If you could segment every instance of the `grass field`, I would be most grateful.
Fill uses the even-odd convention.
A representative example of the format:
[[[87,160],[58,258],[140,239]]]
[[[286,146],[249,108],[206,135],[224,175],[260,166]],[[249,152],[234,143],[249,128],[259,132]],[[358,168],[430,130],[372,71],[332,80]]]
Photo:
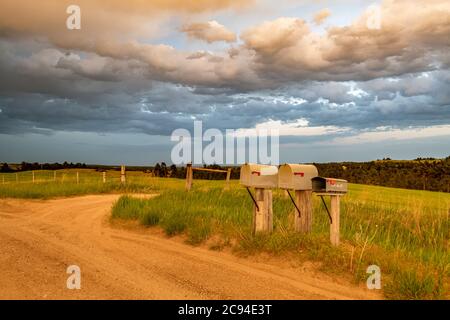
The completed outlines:
[[[359,185],[350,185],[349,194],[342,199],[341,222],[341,245],[338,249],[329,245],[329,224],[327,215],[318,199],[314,197],[314,221],[312,234],[307,236],[298,234],[292,230],[293,206],[278,190],[274,194],[274,232],[270,235],[251,236],[252,203],[245,190],[239,186],[237,181],[232,181],[230,191],[223,191],[224,181],[195,181],[192,193],[185,193],[183,180],[155,178],[145,174],[133,172],[127,173],[127,183],[123,187],[119,182],[119,172],[107,172],[107,183],[102,183],[102,173],[88,170],[66,170],[57,172],[57,178],[54,182],[53,172],[35,172],[35,183],[29,173],[22,173],[17,184],[15,174],[1,174],[0,184],[5,177],[5,182],[0,185],[0,197],[35,198],[47,198],[95,193],[117,193],[148,192],[159,193],[157,197],[145,200],[124,196],[113,206],[112,219],[134,219],[146,226],[156,226],[163,229],[168,236],[183,234],[191,245],[205,244],[214,250],[229,248],[238,254],[245,255],[263,253],[284,256],[302,261],[311,260],[320,263],[322,270],[331,273],[350,275],[356,283],[367,279],[366,268],[374,263],[381,268],[383,291],[386,297],[397,299],[450,299],[450,194]],[[75,179],[79,171],[79,184]]]
[[[57,170],[55,180],[55,171],[47,171],[43,170],[34,172],[34,183],[33,180],[33,175],[31,171],[17,173],[0,173],[0,197],[45,199],[49,198],[74,196],[88,194],[116,193],[139,192],[150,192],[159,188],[158,179],[153,179],[150,175],[139,172],[127,172],[127,182],[124,186],[120,182],[120,171],[106,171],[106,183],[103,183],[103,174],[94,170],[84,169],[68,169],[66,170]]]

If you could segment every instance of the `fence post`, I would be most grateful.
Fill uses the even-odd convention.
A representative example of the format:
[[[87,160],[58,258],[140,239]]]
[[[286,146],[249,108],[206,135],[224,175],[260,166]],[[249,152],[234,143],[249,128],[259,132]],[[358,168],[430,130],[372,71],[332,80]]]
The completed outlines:
[[[126,169],[125,165],[122,165],[121,168],[121,183],[124,184],[125,184],[126,180]]]
[[[294,225],[295,231],[302,233],[310,233],[312,230],[312,221],[313,217],[312,210],[312,190],[295,190],[295,201],[300,213],[295,208],[294,212],[295,216],[294,221]]]
[[[78,185],[79,183],[79,172],[76,172],[76,181]]]
[[[56,182],[57,175],[56,174],[56,169],[54,172],[54,181]]]
[[[193,177],[193,173],[192,164],[187,164],[186,167],[186,185],[185,187],[187,191],[190,191],[192,187]]]
[[[228,168],[227,171],[226,181],[225,188],[227,191],[230,187],[230,183],[231,173],[231,168]]]
[[[335,246],[338,246],[340,241],[340,229],[339,231],[340,225],[340,196],[338,195],[332,195],[331,198],[331,213],[332,222],[330,226],[330,236],[331,244]]]
[[[32,171],[32,182],[35,183],[35,173],[36,172]]]
[[[106,172],[104,171],[102,175],[103,177],[102,176],[103,180],[103,183],[106,183]]]

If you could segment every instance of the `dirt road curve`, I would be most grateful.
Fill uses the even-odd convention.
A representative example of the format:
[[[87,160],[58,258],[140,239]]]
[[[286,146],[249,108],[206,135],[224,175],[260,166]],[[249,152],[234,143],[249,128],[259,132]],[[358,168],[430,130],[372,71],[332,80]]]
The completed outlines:
[[[380,298],[371,292],[347,285],[338,284],[327,277],[319,277],[307,271],[290,267],[282,267],[254,262],[228,254],[192,247],[179,242],[155,235],[143,234],[111,227],[108,221],[108,217],[112,203],[117,199],[117,195],[102,195],[44,201],[0,200],[0,299],[173,299],[339,299]],[[81,290],[67,290],[66,285],[67,277],[66,270],[69,265],[78,265],[81,269]]]

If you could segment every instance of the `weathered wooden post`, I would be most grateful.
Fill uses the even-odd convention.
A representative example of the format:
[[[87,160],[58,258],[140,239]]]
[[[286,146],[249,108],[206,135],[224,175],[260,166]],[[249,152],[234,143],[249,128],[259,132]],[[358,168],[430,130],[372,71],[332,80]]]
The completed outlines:
[[[295,190],[295,202],[300,212],[296,212],[295,211],[294,227],[295,231],[303,233],[311,233],[312,229],[313,218],[312,201],[312,190]]]
[[[102,177],[103,183],[106,183],[106,174],[105,170],[102,174]]]
[[[330,241],[333,246],[338,246],[340,242],[340,197],[346,194],[348,190],[348,182],[345,180],[329,178],[317,177],[312,180],[313,186],[313,190],[317,195],[321,197],[322,202],[328,214],[330,221]],[[323,196],[330,196],[331,200],[331,210],[328,210]]]
[[[76,172],[76,183],[79,184],[79,172]]]
[[[121,183],[124,184],[126,183],[126,169],[125,165],[122,165],[121,168]]]
[[[253,215],[252,230],[253,234],[261,232],[273,232],[273,194],[272,189],[277,187],[278,175],[278,168],[275,166],[252,164],[246,164],[241,167],[240,180],[241,185],[245,186],[254,204],[253,211]],[[253,196],[249,188],[255,188],[255,196]]]
[[[54,174],[53,180],[56,182],[57,178],[56,171],[55,169]]]
[[[339,245],[340,241],[340,196],[338,195],[332,195],[331,198],[331,217],[332,221],[330,225],[330,240],[332,245],[337,246]]]
[[[312,178],[317,177],[318,171],[316,167],[312,165],[290,164],[285,164],[280,166],[278,178],[278,185],[280,189],[285,189],[294,206],[294,230],[301,233],[310,233],[312,230],[313,215],[312,204]],[[295,190],[295,200],[288,190]]]
[[[35,183],[35,173],[36,172],[32,171],[32,183]]]
[[[227,171],[226,179],[225,190],[228,190],[230,187],[231,172],[231,168],[228,168]]]
[[[255,191],[255,198],[257,206],[255,205],[253,209],[253,218],[254,224],[253,233],[260,232],[272,232],[273,228],[273,195],[272,190],[257,188]]]
[[[190,163],[186,165],[186,186],[185,184],[186,191],[190,191],[192,187],[193,177],[193,173],[192,164]]]

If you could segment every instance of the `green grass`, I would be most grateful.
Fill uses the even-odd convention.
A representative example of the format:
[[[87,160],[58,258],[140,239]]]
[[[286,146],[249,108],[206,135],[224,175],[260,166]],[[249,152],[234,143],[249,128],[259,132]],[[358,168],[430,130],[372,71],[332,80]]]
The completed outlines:
[[[0,173],[0,198],[20,198],[43,199],[76,196],[88,194],[97,194],[112,193],[153,192],[162,188],[165,183],[164,179],[151,178],[150,175],[139,172],[127,172],[127,183],[123,185],[120,182],[120,172],[116,171],[107,171],[106,183],[103,183],[103,178],[102,173],[87,169],[69,169],[67,170],[56,170],[56,180],[53,171],[47,171],[43,170],[34,172],[35,180],[33,180],[31,171],[17,173]],[[77,171],[78,173],[78,182],[77,179]]]
[[[183,180],[178,185],[173,180],[171,188],[163,188],[157,197],[147,200],[124,197],[113,208],[113,217],[125,217],[140,220],[142,224],[150,226],[159,225],[167,235],[185,234],[189,243],[199,245],[212,237],[216,243],[209,245],[216,250],[228,245],[239,254],[254,254],[264,252],[276,255],[293,254],[300,260],[311,260],[321,262],[323,271],[350,274],[357,283],[367,279],[366,268],[374,263],[381,268],[385,295],[389,298],[402,299],[434,299],[449,298],[450,260],[449,248],[450,230],[449,210],[450,206],[450,194],[357,185],[350,185],[350,193],[342,198],[341,223],[341,234],[342,244],[338,249],[329,245],[329,224],[327,215],[317,197],[313,198],[314,210],[313,231],[311,235],[300,235],[292,230],[293,208],[289,200],[284,198],[281,192],[274,191],[274,232],[269,235],[251,236],[252,203],[245,190],[235,182],[231,191],[224,191],[222,182],[197,182],[192,193],[183,191]]]
[[[341,199],[341,247],[335,248],[329,245],[329,224],[327,215],[318,198],[313,197],[314,213],[313,232],[309,235],[297,234],[293,229],[293,206],[283,195],[281,191],[274,191],[274,232],[269,235],[252,236],[251,227],[252,213],[252,203],[245,190],[239,186],[237,181],[232,181],[230,191],[223,191],[224,181],[195,181],[192,193],[184,192],[184,180],[156,178],[137,172],[127,172],[127,184],[120,185],[120,173],[116,171],[107,171],[107,183],[102,183],[102,173],[91,170],[59,170],[55,181],[53,171],[36,171],[34,184],[31,172],[18,173],[18,182],[15,174],[0,174],[0,197],[29,198],[41,199],[103,193],[159,193],[156,197],[147,200],[123,196],[115,204],[112,211],[112,218],[137,220],[144,226],[158,226],[169,236],[183,234],[189,244],[196,245],[206,243],[211,249],[218,250],[228,247],[238,254],[247,255],[265,252],[274,255],[289,255],[300,261],[310,260],[319,262],[323,271],[353,276],[354,282],[363,282],[367,279],[366,268],[373,263],[381,267],[383,290],[386,297],[396,299],[449,299],[450,260],[450,194],[444,193],[387,188],[362,185],[350,185],[350,193]],[[79,171],[79,183],[75,178]]]
[[[154,193],[163,190],[184,190],[184,181],[179,179],[161,178],[154,178],[149,174],[141,172],[128,171],[126,175],[126,184],[122,185],[120,182],[120,171],[107,171],[106,176],[106,183],[103,183],[102,173],[89,169],[66,169],[56,171],[56,181],[54,178],[54,171],[40,170],[34,172],[35,179],[33,183],[31,171],[15,173],[0,173],[0,198],[17,198],[46,199],[58,197],[63,197],[78,196],[88,194],[119,193]],[[196,187],[202,189],[223,184],[223,181],[196,181]],[[77,171],[79,179],[77,183]]]
[[[445,299],[444,285],[445,277],[441,273],[437,277],[431,273],[419,273],[415,270],[399,270],[393,277],[393,281],[386,287],[386,292],[396,298],[398,297],[397,292],[402,292],[401,298],[405,299],[414,300],[420,299],[427,297],[441,299]]]

